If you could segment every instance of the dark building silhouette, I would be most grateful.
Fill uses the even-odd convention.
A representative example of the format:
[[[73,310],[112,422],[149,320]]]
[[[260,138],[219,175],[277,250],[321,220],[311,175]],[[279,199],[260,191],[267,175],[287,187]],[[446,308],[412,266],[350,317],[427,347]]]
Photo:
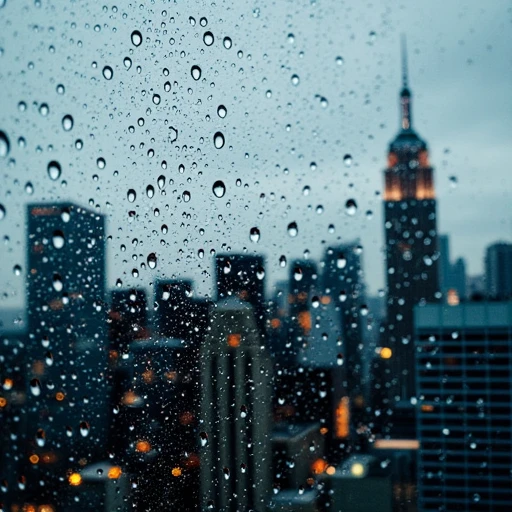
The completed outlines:
[[[512,243],[498,242],[486,248],[485,263],[485,283],[487,296],[491,299],[504,300],[512,298]]]
[[[217,255],[215,262],[216,268],[216,276],[217,298],[218,301],[234,296],[250,304],[254,307],[256,322],[261,334],[265,336],[266,332],[265,280],[264,259],[262,256],[256,256],[241,254]]]
[[[25,474],[27,461],[24,457],[26,450],[24,435],[27,429],[27,416],[25,412],[25,404],[27,399],[28,383],[25,364],[27,345],[26,323],[22,311],[10,310],[0,310],[0,441],[1,445],[0,454],[0,480],[3,492],[0,496],[0,502],[6,510],[11,510],[11,506],[23,501],[23,493],[19,486],[19,478]]]
[[[138,339],[147,339],[150,335],[149,331],[146,292],[142,289],[132,289],[128,290],[115,290],[111,292],[108,329],[110,349],[120,353],[125,352],[132,341]]]
[[[212,305],[210,328],[201,349],[201,438],[203,446],[201,453],[201,510],[265,510],[270,494],[272,474],[271,465],[271,362],[257,326],[253,306],[235,297],[228,297]]]
[[[156,338],[145,341],[136,341],[131,344],[128,365],[130,372],[129,384],[122,398],[118,415],[123,419],[120,423],[126,451],[124,461],[138,487],[132,492],[136,510],[197,510],[199,506],[199,411],[200,397],[199,393],[200,377],[194,343],[182,339]]]
[[[401,117],[401,130],[389,146],[388,166],[385,170],[384,212],[385,224],[387,296],[387,330],[389,338],[389,345],[393,352],[392,366],[396,381],[392,389],[393,396],[408,399],[415,395],[413,321],[413,307],[420,302],[431,302],[438,299],[438,288],[436,208],[433,173],[428,157],[427,145],[412,128],[411,93],[408,87],[404,53],[403,87],[400,95]]]
[[[356,242],[327,249],[323,261],[324,267],[322,276],[324,297],[330,302],[337,303],[342,329],[341,333],[344,363],[346,367],[347,385],[347,391],[352,398],[361,397],[363,389],[363,369],[362,365],[363,345],[362,326],[364,318],[368,311],[365,301],[364,286],[359,244]]]
[[[464,259],[459,258],[453,263],[451,262],[450,253],[449,239],[448,235],[438,235],[439,262],[438,264],[439,276],[439,284],[443,299],[443,301],[451,305],[457,305],[460,301],[465,299],[467,294],[466,290],[467,286],[466,281],[466,267]]]
[[[27,405],[28,425],[26,435],[27,458],[32,464],[25,474],[27,499],[40,503],[54,503],[57,498],[63,510],[71,510],[74,505],[67,503],[64,493],[69,487],[65,475],[84,461],[90,462],[104,457],[107,438],[108,408],[109,395],[107,377],[108,346],[105,326],[107,313],[105,301],[105,220],[102,215],[70,203],[29,205],[27,209],[27,284],[28,318],[27,375],[28,382]]]
[[[193,289],[191,280],[167,280],[157,281],[155,285],[155,331],[160,336],[172,338],[180,338],[185,340],[194,341],[198,344],[204,337],[208,318],[208,301],[201,299],[194,299],[193,294]]]
[[[468,302],[455,306],[428,305],[415,308],[415,325],[418,351],[416,368],[419,400],[417,416],[418,438],[420,445],[418,464],[418,509],[426,512],[439,510],[483,512],[504,512],[510,510],[512,491],[510,483],[512,423],[512,406],[510,384],[512,377],[512,302]]]

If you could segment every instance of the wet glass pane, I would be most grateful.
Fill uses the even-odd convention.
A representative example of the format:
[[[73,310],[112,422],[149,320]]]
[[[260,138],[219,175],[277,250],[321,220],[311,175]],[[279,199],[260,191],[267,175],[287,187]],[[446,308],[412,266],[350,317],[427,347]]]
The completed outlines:
[[[510,171],[512,9],[508,3],[384,2],[366,4],[334,0],[100,3],[92,1],[0,0],[0,512],[146,511],[315,512],[510,510],[511,496],[512,182]]]

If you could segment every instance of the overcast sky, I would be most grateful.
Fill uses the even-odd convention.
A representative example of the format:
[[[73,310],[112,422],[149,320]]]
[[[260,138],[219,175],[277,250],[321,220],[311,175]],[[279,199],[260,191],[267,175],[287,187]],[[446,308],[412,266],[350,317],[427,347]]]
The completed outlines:
[[[64,2],[3,0],[0,11],[0,128],[10,140],[10,153],[0,160],[0,202],[6,213],[0,224],[1,248],[0,307],[18,307],[24,304],[23,276],[13,275],[14,265],[25,267],[25,203],[70,200],[108,215],[108,287],[121,278],[125,286],[149,286],[155,278],[184,276],[195,279],[200,295],[212,291],[211,252],[241,251],[265,253],[270,283],[287,275],[278,265],[281,254],[292,260],[307,251],[316,260],[329,245],[361,238],[366,279],[372,294],[383,286],[382,170],[386,162],[387,146],[398,130],[398,95],[400,87],[400,33],[407,34],[410,82],[413,95],[413,126],[428,143],[435,172],[439,230],[450,234],[452,257],[465,256],[470,274],[481,273],[484,248],[497,239],[512,239],[512,93],[512,11],[510,1],[428,2],[397,2],[285,1],[153,2],[124,3]],[[48,178],[47,163],[58,160],[63,170],[57,182]],[[151,251],[159,256],[156,270],[140,269]],[[211,192],[214,181],[223,179],[227,193],[220,199]],[[359,208],[354,216],[346,215],[345,202],[354,198]],[[225,146],[217,150],[212,139],[219,130],[225,137]],[[297,222],[299,235],[291,239],[286,231],[289,222]],[[61,121],[65,115],[73,116],[73,129],[65,131]],[[130,39],[134,30],[141,31],[143,42],[136,47]],[[249,232],[255,226],[261,231],[259,242],[251,242]],[[159,175],[166,176],[165,196],[156,184]],[[215,41],[208,47],[202,35],[211,30]],[[194,64],[202,69],[197,82],[190,73]],[[228,114],[222,119],[216,112],[219,105],[225,105]],[[151,183],[157,192],[151,199],[144,192]],[[126,197],[130,188],[138,194],[133,204]],[[105,65],[114,71],[109,81],[103,75]],[[342,157],[352,155],[352,165],[346,168]],[[232,48],[225,48],[223,38],[232,38]],[[96,166],[99,157],[107,162],[103,169]],[[77,138],[84,142],[81,151],[75,148]],[[33,185],[33,195],[27,194],[27,181]],[[128,211],[138,215],[129,223]],[[132,268],[140,270],[137,278],[132,277]]]

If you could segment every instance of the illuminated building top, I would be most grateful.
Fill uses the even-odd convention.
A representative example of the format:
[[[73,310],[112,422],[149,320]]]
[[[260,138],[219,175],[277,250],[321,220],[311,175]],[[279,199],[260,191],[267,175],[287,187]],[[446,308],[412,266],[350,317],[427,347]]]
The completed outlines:
[[[406,53],[405,40],[402,38],[402,88],[400,98],[401,130],[390,145],[388,156],[388,167],[385,172],[385,187],[384,200],[389,201],[399,201],[411,199],[423,200],[428,199],[434,199],[435,195],[433,181],[433,172],[429,163],[427,145],[416,133],[412,127],[412,95],[408,85],[407,57]]]

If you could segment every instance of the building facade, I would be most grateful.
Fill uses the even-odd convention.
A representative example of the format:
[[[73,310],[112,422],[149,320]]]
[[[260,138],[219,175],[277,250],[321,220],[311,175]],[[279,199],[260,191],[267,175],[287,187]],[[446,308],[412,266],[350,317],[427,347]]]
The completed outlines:
[[[411,95],[408,86],[404,59],[403,87],[400,94],[401,120],[401,130],[389,146],[388,165],[384,172],[385,187],[384,200],[387,295],[387,332],[389,345],[393,353],[392,363],[394,382],[391,390],[393,398],[408,400],[415,395],[413,321],[413,308],[418,303],[436,301],[439,297],[438,289],[436,205],[433,170],[429,162],[427,145],[412,128]]]
[[[417,433],[420,444],[418,466],[418,489],[419,511],[439,510],[454,511],[461,510],[503,512],[510,510],[512,491],[510,483],[512,428],[512,394],[510,388],[512,377],[512,302],[469,302],[455,306],[429,305],[415,309],[416,342],[418,347],[416,373],[419,399],[417,417]]]
[[[201,489],[202,501],[201,510],[221,510],[225,511],[264,510],[269,499],[272,480],[271,427],[271,363],[257,326],[253,307],[237,298],[232,297],[212,305],[210,328],[201,350],[201,411],[200,436],[202,448],[200,453],[201,461]]]

